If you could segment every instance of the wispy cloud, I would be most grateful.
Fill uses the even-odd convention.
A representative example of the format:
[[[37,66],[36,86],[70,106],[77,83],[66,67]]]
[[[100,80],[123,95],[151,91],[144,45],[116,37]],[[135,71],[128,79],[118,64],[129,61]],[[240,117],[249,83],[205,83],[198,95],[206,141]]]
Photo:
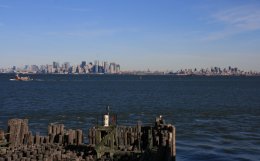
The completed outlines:
[[[6,9],[11,7],[7,5],[4,5],[0,4],[0,8],[5,8]]]
[[[87,30],[75,31],[65,32],[64,35],[68,36],[83,37],[90,37],[103,36],[107,36],[112,35],[118,32],[117,30],[113,29],[98,29],[94,30]]]
[[[77,12],[89,12],[92,10],[90,9],[85,8],[81,7],[83,8],[77,7],[52,7],[52,8],[60,10],[68,11]]]
[[[216,23],[220,24],[224,26],[221,30],[209,34],[205,39],[208,40],[216,40],[235,35],[240,33],[257,30],[260,30],[260,11],[259,7],[255,6],[247,6],[249,5],[245,6],[236,7],[220,11],[210,16],[212,22],[212,19],[214,23]]]
[[[93,37],[108,36],[112,36],[116,34],[124,33],[129,32],[136,32],[139,30],[135,28],[115,28],[113,29],[100,29],[82,30],[73,31],[57,32],[50,32],[46,33],[47,35],[62,36],[80,37]]]
[[[239,29],[247,30],[251,30],[260,29],[260,10],[258,7],[252,6],[242,6],[244,7],[239,7],[231,9],[217,13],[214,15],[213,16],[216,20],[220,21],[232,27],[241,28]]]
[[[64,9],[77,12],[90,12],[91,10],[90,9],[82,8],[64,8]]]

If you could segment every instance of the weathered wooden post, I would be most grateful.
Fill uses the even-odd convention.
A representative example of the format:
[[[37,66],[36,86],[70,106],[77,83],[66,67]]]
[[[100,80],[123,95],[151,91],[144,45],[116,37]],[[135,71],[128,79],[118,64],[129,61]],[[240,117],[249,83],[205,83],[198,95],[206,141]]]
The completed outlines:
[[[8,141],[10,144],[10,146],[18,146],[23,143],[26,134],[27,136],[28,132],[28,120],[26,119],[10,119],[8,122],[8,133],[9,133],[7,137]]]
[[[174,161],[176,160],[176,136],[175,136],[176,134],[176,130],[174,126],[172,126],[172,135],[171,150],[171,156],[172,156]]]
[[[60,134],[64,135],[64,124],[60,124]]]
[[[82,130],[78,129],[76,131],[76,144],[79,145],[83,143],[83,134]]]
[[[48,127],[48,135],[51,135],[53,133],[52,130],[52,124],[49,124]]]
[[[35,144],[38,145],[40,144],[40,137],[38,132],[37,131],[35,138]]]
[[[74,130],[70,129],[68,131],[68,144],[74,144],[74,139],[75,135],[74,134]]]
[[[141,123],[142,122],[138,121],[137,126],[137,138],[138,146],[138,150],[141,150],[141,134],[142,136],[141,131]]]

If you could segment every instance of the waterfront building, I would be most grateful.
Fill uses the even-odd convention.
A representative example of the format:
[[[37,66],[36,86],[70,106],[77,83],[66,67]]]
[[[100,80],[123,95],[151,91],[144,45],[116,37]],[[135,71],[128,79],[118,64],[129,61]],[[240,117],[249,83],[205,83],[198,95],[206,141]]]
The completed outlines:
[[[59,63],[54,61],[53,64],[53,68],[57,69],[58,67],[59,69]]]
[[[35,73],[39,72],[39,67],[36,65],[31,65],[30,72]]]
[[[80,68],[79,64],[76,68],[75,74],[76,73],[80,73]]]
[[[109,73],[109,66],[108,62],[105,61],[104,64],[104,73]]]
[[[86,66],[88,73],[90,73],[92,72],[93,65],[91,62]]]
[[[114,63],[110,63],[109,69],[111,74],[114,74],[116,71],[116,64]]]
[[[11,68],[15,71],[16,70],[16,66],[14,66]]]
[[[47,73],[50,73],[48,74],[53,73],[53,66],[51,65],[47,65]]]
[[[45,65],[41,65],[39,69],[39,72],[44,74],[47,73],[47,67]]]
[[[82,73],[86,74],[89,73],[88,69],[88,65],[85,65],[82,69]]]
[[[116,73],[120,73],[120,65],[118,63],[116,66]]]
[[[86,65],[86,61],[82,61],[81,66],[79,67],[84,68]]]
[[[70,63],[69,62],[65,62],[64,65],[65,70],[68,71],[70,66]]]
[[[94,73],[98,73],[99,69],[99,61],[95,60],[94,63],[94,70],[93,71]]]
[[[70,66],[68,72],[68,73],[72,74],[75,73],[75,69],[74,66]]]

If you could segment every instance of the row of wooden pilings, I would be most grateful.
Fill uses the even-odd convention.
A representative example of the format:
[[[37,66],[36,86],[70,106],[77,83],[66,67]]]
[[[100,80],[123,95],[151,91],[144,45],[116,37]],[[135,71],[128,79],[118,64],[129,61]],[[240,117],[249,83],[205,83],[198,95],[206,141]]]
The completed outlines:
[[[158,117],[155,121],[155,125],[153,127],[152,125],[142,126],[138,123],[137,126],[133,126],[129,127],[130,126],[102,127],[94,127],[89,130],[89,143],[97,147],[98,156],[102,156],[103,154],[107,154],[112,155],[115,153],[125,151],[138,153],[142,153],[150,149],[157,149],[158,154],[154,155],[159,161],[161,156],[164,157],[163,161],[171,161],[175,160],[176,154],[175,127],[170,124],[166,124],[162,117]]]
[[[94,161],[96,160],[94,156],[90,155],[86,156],[84,152],[77,152],[70,150],[64,149],[63,145],[53,144],[44,144],[42,145],[35,145],[29,146],[31,145],[25,145],[17,147],[8,147],[5,154],[0,154],[0,161]]]
[[[133,127],[122,126],[118,126],[116,127],[111,129],[107,128],[94,127],[90,129],[89,130],[89,144],[93,145],[97,145],[100,144],[100,143],[107,134],[111,135],[111,139],[106,142],[104,142],[104,146],[107,146],[111,148],[121,149],[128,148],[128,149],[132,147],[132,149],[134,145],[138,145],[134,148],[136,148],[136,150],[140,150],[140,146],[138,146],[141,141],[141,126]]]
[[[8,121],[8,129],[6,134],[2,131],[0,134],[0,141],[5,139],[8,146],[6,147],[1,147],[0,152],[0,161],[61,161],[65,160],[86,161],[93,161],[95,160],[92,155],[86,156],[85,152],[79,152],[64,148],[71,145],[79,146],[83,144],[83,133],[81,129],[75,129],[77,130],[70,129],[66,130],[63,124],[50,124],[48,127],[48,136],[41,136],[38,132],[34,135],[29,130],[28,123],[28,119],[12,119]]]
[[[83,131],[80,129],[73,130],[71,129],[65,130],[63,124],[50,124],[48,127],[48,135],[46,136],[42,136],[37,133],[34,135],[29,131],[28,124],[28,120],[26,119],[12,119],[8,121],[8,132],[7,139],[10,145],[15,147],[20,145],[22,144],[27,145],[25,144],[31,145],[35,144],[37,145],[46,143],[47,144],[57,143],[61,144],[68,145],[74,144],[79,145],[83,143]]]
[[[105,160],[109,158],[112,159],[115,153],[123,156],[125,154],[137,154],[136,157],[132,156],[136,161],[138,157],[141,161],[157,160],[164,161],[174,161],[176,156],[175,135],[175,128],[173,125],[165,123],[161,116],[155,119],[155,125],[143,126],[139,123],[135,126],[101,126],[97,126],[89,129],[88,137],[89,139],[89,145],[83,144],[83,134],[82,130],[78,129],[75,130],[71,129],[66,130],[63,124],[49,124],[47,136],[41,136],[38,132],[34,135],[29,130],[27,119],[12,119],[8,121],[8,128],[7,135],[0,131],[0,141],[6,139],[9,145],[7,148],[0,149],[0,161],[61,161],[65,160],[78,161],[95,161],[103,158]],[[70,146],[75,146],[75,148],[66,148]],[[85,148],[78,149],[81,145]],[[141,153],[143,157],[139,157]]]

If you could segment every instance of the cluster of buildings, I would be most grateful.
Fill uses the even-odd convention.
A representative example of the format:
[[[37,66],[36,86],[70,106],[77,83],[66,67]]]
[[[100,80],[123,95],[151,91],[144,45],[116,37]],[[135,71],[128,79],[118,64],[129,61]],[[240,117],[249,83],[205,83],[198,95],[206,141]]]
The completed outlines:
[[[178,75],[195,75],[212,76],[245,76],[253,76],[260,75],[260,73],[252,71],[245,71],[241,70],[236,67],[234,68],[230,66],[227,68],[222,69],[219,67],[210,67],[212,68],[202,69],[198,70],[197,68],[193,69],[182,69],[176,72],[175,74]]]
[[[62,63],[64,64],[59,64],[59,62],[54,62],[51,64],[43,65],[37,66],[39,65],[25,65],[25,66],[21,68],[14,66],[10,68],[0,69],[0,73],[26,73],[45,74],[92,74],[90,73],[97,74],[119,74],[120,72],[120,65],[115,63],[110,63],[106,61],[102,62],[100,62],[96,60],[93,64],[92,62],[87,63],[86,61],[82,61],[81,64],[77,65],[72,65],[68,62]]]
[[[232,67],[230,66],[227,68],[214,67],[203,69],[204,68],[198,69],[197,68],[191,69],[181,69],[176,72],[170,71],[150,71],[149,69],[146,71],[120,71],[120,65],[115,63],[114,62],[110,63],[106,61],[102,62],[96,60],[94,63],[90,62],[82,61],[81,64],[75,65],[71,65],[68,61],[62,64],[58,64],[60,63],[55,61],[51,64],[43,65],[37,66],[39,65],[26,65],[23,67],[18,67],[14,66],[9,68],[0,68],[0,73],[19,73],[42,74],[115,74],[138,75],[172,75],[187,76],[191,75],[206,76],[260,76],[260,73],[255,71],[245,71],[241,70],[236,67]]]

